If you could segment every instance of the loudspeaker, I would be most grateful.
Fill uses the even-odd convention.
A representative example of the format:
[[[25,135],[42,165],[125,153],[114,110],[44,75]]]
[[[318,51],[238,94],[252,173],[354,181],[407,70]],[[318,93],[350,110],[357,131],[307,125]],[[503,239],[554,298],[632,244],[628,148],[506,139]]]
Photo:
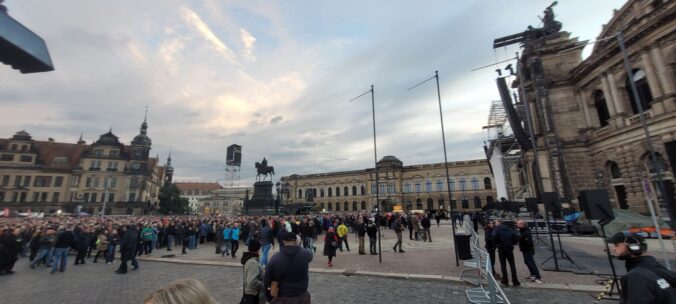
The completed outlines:
[[[538,200],[535,198],[527,198],[525,199],[526,203],[527,211],[531,213],[535,213],[539,212]]]
[[[609,195],[606,189],[597,189],[593,190],[587,190],[579,191],[579,200],[581,209],[585,212],[586,219],[602,220],[606,220],[614,218],[614,214],[609,199]]]
[[[513,201],[508,203],[508,211],[512,212],[513,213],[519,213],[520,211],[520,206],[519,202],[518,202]]]
[[[546,212],[551,212],[553,218],[558,219],[562,218],[561,210],[562,208],[559,195],[557,192],[544,192],[542,198],[545,208]]]

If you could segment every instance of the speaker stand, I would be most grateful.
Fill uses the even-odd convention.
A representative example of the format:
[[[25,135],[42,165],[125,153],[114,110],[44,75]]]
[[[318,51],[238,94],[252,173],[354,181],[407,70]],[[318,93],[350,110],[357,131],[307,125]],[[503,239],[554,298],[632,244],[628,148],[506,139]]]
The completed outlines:
[[[620,282],[615,269],[614,264],[606,238],[607,238],[605,230],[605,225],[611,222],[614,218],[609,218],[605,220],[601,220],[598,222],[601,227],[603,241],[605,245],[607,257],[610,267],[611,265],[612,276],[611,280],[612,280],[610,288],[607,295],[603,294],[602,298],[610,300],[619,300],[619,298],[613,298],[613,292],[616,288],[618,296],[620,294],[621,290]]]
[[[558,251],[555,245],[552,234],[552,225],[549,221],[549,217],[547,211],[545,211],[547,216],[546,217],[547,224],[551,246],[552,254],[548,258],[544,260],[541,264],[542,265],[546,264],[550,259],[554,259],[555,269],[546,269],[553,271],[570,271],[568,270],[562,270],[559,266],[559,261],[565,260],[569,262],[579,271],[585,270],[583,268],[576,264],[563,248],[562,243],[560,237],[560,233],[557,233],[557,235],[559,246]],[[561,258],[557,257],[557,254],[560,254]]]

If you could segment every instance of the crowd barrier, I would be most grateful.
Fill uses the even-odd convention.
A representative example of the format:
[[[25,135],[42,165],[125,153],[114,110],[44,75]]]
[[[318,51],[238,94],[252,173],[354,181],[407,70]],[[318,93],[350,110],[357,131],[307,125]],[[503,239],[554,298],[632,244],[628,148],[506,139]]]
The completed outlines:
[[[468,269],[461,270],[460,279],[476,286],[475,288],[470,288],[465,291],[467,298],[470,303],[481,304],[487,303],[494,304],[502,303],[506,304],[510,303],[499,284],[495,279],[493,275],[489,255],[482,247],[478,235],[471,225],[465,220],[463,227],[466,233],[470,235],[470,247],[473,255],[473,259],[463,261],[463,263]]]

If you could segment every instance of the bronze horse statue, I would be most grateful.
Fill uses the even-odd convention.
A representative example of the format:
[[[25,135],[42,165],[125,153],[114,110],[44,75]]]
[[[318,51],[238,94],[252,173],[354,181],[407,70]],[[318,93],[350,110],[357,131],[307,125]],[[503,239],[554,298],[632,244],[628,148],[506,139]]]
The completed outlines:
[[[257,174],[256,179],[259,180],[259,176],[263,174],[263,179],[264,181],[268,174],[270,174],[270,177],[275,174],[273,166],[267,166],[267,162],[265,158],[264,158],[262,162],[262,163],[257,162],[256,161],[255,166],[257,170]]]

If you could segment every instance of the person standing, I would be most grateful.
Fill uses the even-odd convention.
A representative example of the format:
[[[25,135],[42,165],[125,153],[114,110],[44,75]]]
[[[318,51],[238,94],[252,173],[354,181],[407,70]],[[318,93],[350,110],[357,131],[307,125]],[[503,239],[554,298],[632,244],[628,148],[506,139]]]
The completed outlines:
[[[243,253],[241,263],[244,267],[243,274],[243,297],[240,303],[247,304],[256,304],[260,303],[261,296],[263,288],[262,273],[259,258],[259,253],[261,246],[260,242],[256,239],[250,239],[248,243],[248,251]]]
[[[487,251],[491,263],[491,267],[493,275],[496,279],[502,278],[496,272],[494,267],[496,260],[495,252],[497,248],[497,246],[492,235],[495,228],[495,221],[490,221],[484,229],[485,235],[485,247]]]
[[[370,253],[372,255],[377,255],[376,243],[377,241],[377,234],[378,230],[376,225],[373,221],[369,219],[368,223],[367,228],[366,228],[369,239],[369,243]]]
[[[401,218],[398,214],[392,225],[392,227],[397,237],[397,241],[392,249],[396,252],[397,252],[397,246],[399,247],[399,251],[398,252],[402,253],[406,252],[402,250],[402,232],[404,228],[404,227],[401,221]]]
[[[524,262],[528,268],[530,273],[530,277],[526,278],[534,283],[542,284],[542,283],[540,274],[534,259],[535,250],[534,241],[530,230],[527,226],[525,220],[521,220],[517,221],[517,226],[520,235],[519,246],[520,250],[523,256]]]
[[[146,255],[151,255],[152,253],[153,247],[152,245],[154,236],[154,232],[148,223],[142,230],[141,233],[141,239],[143,243],[143,248],[145,256]],[[129,232],[128,230],[127,233]]]
[[[114,260],[116,249],[116,248],[120,243],[120,237],[118,232],[116,229],[112,229],[112,230],[108,239],[106,262],[108,264],[112,264]]]
[[[224,247],[221,253],[223,258],[225,255],[230,256],[231,246],[231,240],[232,230],[231,225],[230,223],[226,223],[226,225],[223,231],[223,235],[222,235]]]
[[[324,238],[324,245],[323,254],[328,257],[328,266],[332,268],[332,263],[333,259],[336,255],[336,250],[337,244],[339,239],[335,232],[333,227],[329,227],[329,229]]]
[[[133,270],[137,270],[139,266],[135,256],[136,248],[138,244],[138,233],[136,229],[136,226],[132,224],[128,226],[126,231],[124,234],[120,243],[121,263],[119,267],[115,272],[118,274],[127,274],[127,261],[131,260],[131,265],[133,266]]]
[[[177,233],[177,231],[173,221],[168,224],[165,230],[166,237],[167,243],[166,241],[167,247],[167,251],[172,251],[172,246],[176,245],[175,244],[175,240]]]
[[[426,241],[432,242],[431,235],[431,223],[430,219],[426,216],[423,216],[422,220],[421,221],[421,225],[423,229],[423,232],[425,236]]]
[[[44,235],[40,236],[39,241],[39,250],[36,256],[29,265],[33,270],[37,264],[42,260],[45,259],[45,265],[49,264],[48,258],[49,259],[53,250],[53,247],[55,243],[55,236],[56,232],[52,229],[47,229]]]
[[[360,255],[365,255],[365,244],[366,226],[362,218],[360,217],[357,224],[356,229],[357,234],[359,242],[359,250],[358,250]]]
[[[234,260],[236,257],[236,253],[239,247],[239,243],[240,229],[238,223],[235,223],[234,226],[231,231],[231,256]]]
[[[97,237],[96,243],[96,247],[97,251],[94,258],[93,263],[97,263],[97,260],[100,254],[103,254],[104,259],[106,258],[106,254],[108,245],[107,230],[102,230]]]
[[[306,304],[311,303],[311,296],[308,291],[309,279],[309,264],[313,258],[312,253],[306,249],[299,247],[296,241],[298,236],[290,232],[284,236],[284,246],[279,252],[272,256],[265,272],[264,286],[267,299],[273,304],[291,303]]]
[[[90,228],[85,226],[81,229],[79,237],[75,243],[75,248],[77,252],[76,258],[73,265],[85,264],[85,258],[89,245],[91,241],[91,237]]]
[[[612,249],[615,256],[620,260],[624,260],[627,272],[620,280],[621,289],[620,294],[620,304],[669,304],[676,303],[676,273],[665,268],[664,266],[657,262],[655,258],[646,254],[647,250],[647,245],[645,241],[641,236],[627,232],[618,232],[605,240],[606,242],[614,245]]]
[[[63,225],[58,229],[62,231],[57,234],[54,251],[54,258],[52,263],[52,267],[51,274],[55,273],[58,269],[59,272],[64,272],[66,268],[68,252],[69,248],[73,245],[74,239],[74,235],[72,229],[69,227],[64,229]]]
[[[267,265],[269,252],[271,248],[274,248],[274,238],[273,231],[267,223],[267,220],[263,219],[261,222],[261,227],[259,235],[259,239],[261,244],[262,250],[262,254],[260,258],[261,265],[264,269]]]
[[[341,252],[343,251],[342,246],[344,241],[345,247],[348,252],[350,251],[348,241],[348,229],[344,222],[342,221],[341,221],[336,230],[339,240],[338,248],[339,248]]]
[[[21,233],[20,228],[6,228],[0,236],[0,275],[10,274],[14,274],[13,268],[18,258],[17,256],[21,252],[22,248],[21,242],[18,237]]]
[[[497,225],[492,235],[497,246],[501,267],[502,276],[501,283],[506,286],[509,286],[509,277],[507,273],[507,263],[508,261],[511,271],[513,287],[517,287],[520,286],[520,282],[518,281],[513,251],[514,249],[514,245],[518,244],[519,240],[519,236],[516,231],[499,220],[495,220]]]

